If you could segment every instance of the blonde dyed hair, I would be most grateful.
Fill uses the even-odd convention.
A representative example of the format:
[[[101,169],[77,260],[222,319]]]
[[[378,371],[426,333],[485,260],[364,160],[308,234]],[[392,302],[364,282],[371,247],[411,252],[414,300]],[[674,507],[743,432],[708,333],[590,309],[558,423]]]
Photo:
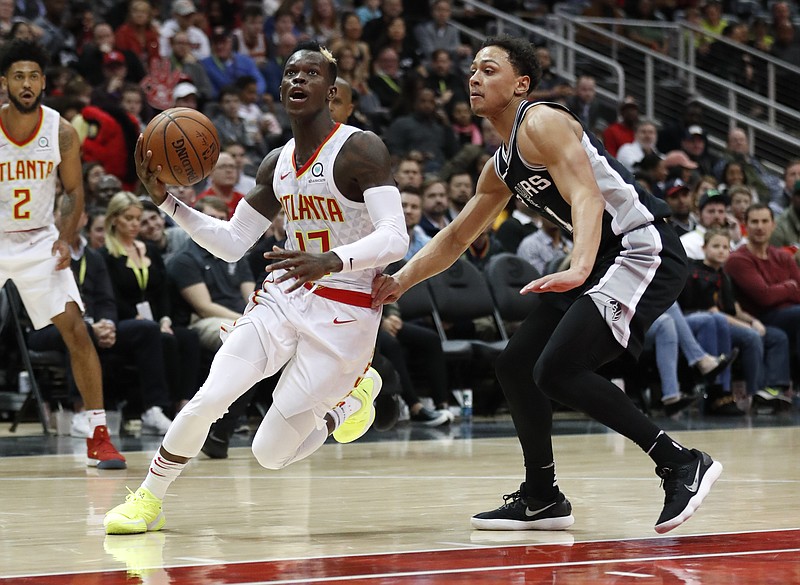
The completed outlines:
[[[127,256],[125,249],[119,240],[113,221],[117,218],[124,214],[126,210],[132,207],[136,207],[143,211],[143,206],[141,202],[134,193],[127,191],[120,191],[111,198],[107,206],[104,226],[105,228],[105,245],[111,256],[117,258],[121,256]]]

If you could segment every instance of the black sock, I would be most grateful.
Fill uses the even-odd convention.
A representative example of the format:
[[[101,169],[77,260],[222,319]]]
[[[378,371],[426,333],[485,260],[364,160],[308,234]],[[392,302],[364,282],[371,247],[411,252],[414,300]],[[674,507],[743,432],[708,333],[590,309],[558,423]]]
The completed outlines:
[[[535,500],[543,502],[551,502],[555,500],[559,492],[556,475],[555,464],[551,463],[550,465],[537,468],[526,467],[526,478],[523,495],[526,499],[529,497]]]
[[[670,437],[664,431],[660,431],[650,448],[645,450],[658,467],[668,466],[670,464],[681,464],[691,462],[696,457],[689,450],[678,443]]]

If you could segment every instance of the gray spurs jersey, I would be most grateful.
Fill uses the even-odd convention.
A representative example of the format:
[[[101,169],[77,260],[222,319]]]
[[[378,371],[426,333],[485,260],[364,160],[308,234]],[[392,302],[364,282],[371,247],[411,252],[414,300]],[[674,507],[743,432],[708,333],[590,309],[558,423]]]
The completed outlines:
[[[606,152],[602,144],[584,128],[581,144],[588,157],[605,203],[605,208],[602,218],[602,231],[599,255],[610,246],[616,246],[620,236],[639,227],[670,216],[670,209],[666,203],[652,195],[637,183],[631,173],[615,159]],[[528,111],[534,107],[549,107],[565,111],[579,121],[569,109],[557,103],[543,102],[534,103],[523,101],[518,109],[509,143],[501,146],[494,155],[494,166],[497,174],[520,200],[560,227],[571,236],[573,232],[571,207],[563,198],[546,167],[529,163],[523,157],[518,147],[516,133]]]

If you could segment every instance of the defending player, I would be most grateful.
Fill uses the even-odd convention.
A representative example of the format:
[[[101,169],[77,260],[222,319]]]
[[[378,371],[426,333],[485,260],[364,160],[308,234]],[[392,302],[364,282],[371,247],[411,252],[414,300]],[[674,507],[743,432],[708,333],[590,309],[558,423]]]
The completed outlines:
[[[552,426],[551,398],[585,413],[637,443],[655,462],[666,493],[664,507],[654,529],[665,533],[690,518],[722,471],[722,465],[700,451],[686,449],[660,430],[614,385],[594,371],[627,350],[638,356],[647,327],[678,297],[686,277],[686,255],[674,231],[664,220],[670,213],[666,204],[641,188],[626,169],[606,153],[598,140],[584,129],[575,115],[559,104],[529,102],[526,97],[538,82],[541,72],[532,44],[525,40],[506,37],[487,40],[474,59],[470,81],[470,102],[474,113],[489,120],[505,141],[481,172],[476,194],[458,216],[394,276],[378,276],[374,285],[375,303],[394,301],[411,286],[448,268],[507,204],[512,194],[573,235],[574,245],[570,268],[530,282],[521,293],[540,292],[540,302],[519,328],[496,363],[497,375],[509,404],[524,456],[526,478],[518,491],[504,497],[504,506],[472,517],[473,528],[494,530],[565,529],[574,522],[569,502],[558,488],[550,433]]]
[[[382,267],[403,257],[408,245],[399,193],[392,178],[388,151],[376,135],[332,122],[328,102],[335,96],[336,63],[329,53],[315,44],[300,45],[286,61],[281,86],[281,100],[291,120],[294,139],[269,154],[260,165],[254,186],[228,223],[194,211],[167,193],[156,177],[157,169],[148,169],[151,153],[141,153],[141,138],[136,150],[137,172],[156,203],[211,252],[228,261],[238,260],[267,229],[281,206],[286,214],[287,248],[264,254],[275,262],[268,267],[269,275],[224,341],[203,387],[175,418],[141,488],[105,516],[107,534],[137,533],[160,529],[164,524],[161,502],[170,483],[176,479],[188,460],[199,453],[211,424],[224,414],[230,404],[258,381],[286,366],[273,395],[274,401],[253,439],[252,449],[261,466],[277,470],[318,450],[331,432],[340,443],[355,440],[368,429],[374,417],[373,401],[381,386],[372,370],[362,379],[370,361],[382,312],[371,307],[371,282]],[[343,393],[358,384],[344,400]]]
[[[52,323],[56,326],[68,349],[75,381],[89,415],[90,435],[87,439],[87,464],[103,469],[124,469],[127,463],[110,442],[103,402],[101,365],[82,316],[83,305],[70,265],[70,242],[74,241],[84,202],[79,138],[75,129],[54,110],[41,105],[46,83],[44,72],[48,62],[47,52],[35,42],[17,40],[4,47],[0,64],[1,82],[10,102],[0,108],[0,277],[0,287],[9,279],[14,280],[34,327],[38,329]],[[55,226],[53,213],[57,182],[59,176],[64,192],[60,232]]]

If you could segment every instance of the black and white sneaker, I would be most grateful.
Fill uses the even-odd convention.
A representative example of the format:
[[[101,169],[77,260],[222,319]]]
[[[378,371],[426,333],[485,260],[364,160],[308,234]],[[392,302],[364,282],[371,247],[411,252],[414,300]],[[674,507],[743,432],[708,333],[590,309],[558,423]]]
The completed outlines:
[[[518,491],[503,496],[505,504],[494,510],[477,514],[471,518],[471,527],[480,530],[563,530],[571,526],[574,522],[571,505],[563,493],[559,492],[555,500],[551,502],[544,502],[522,497],[523,483]]]
[[[450,418],[449,413],[441,410],[433,410],[423,407],[416,413],[411,413],[410,418],[411,422],[419,423],[426,426],[433,427],[439,426],[450,422]]]
[[[719,477],[723,469],[722,464],[715,461],[706,453],[694,449],[690,451],[696,456],[694,461],[681,465],[667,466],[656,468],[656,472],[662,479],[662,486],[665,492],[664,508],[655,526],[655,531],[660,534],[670,531],[689,519],[700,506],[714,483]]]

